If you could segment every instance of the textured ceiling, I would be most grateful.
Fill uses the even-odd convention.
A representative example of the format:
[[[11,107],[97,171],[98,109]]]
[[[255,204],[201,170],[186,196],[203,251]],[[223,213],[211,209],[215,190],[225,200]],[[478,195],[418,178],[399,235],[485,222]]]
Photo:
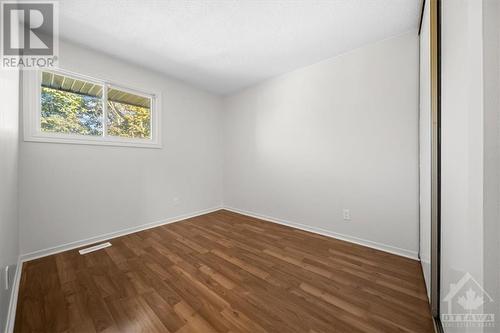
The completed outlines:
[[[362,45],[417,29],[420,13],[421,0],[324,0],[214,1],[92,0],[60,0],[60,33],[62,38],[166,74],[217,94],[228,94],[266,79],[334,56]]]

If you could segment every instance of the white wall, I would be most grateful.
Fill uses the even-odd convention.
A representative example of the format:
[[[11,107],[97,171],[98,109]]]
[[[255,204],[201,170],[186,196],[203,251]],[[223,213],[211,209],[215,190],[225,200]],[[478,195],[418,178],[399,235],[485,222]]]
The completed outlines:
[[[420,98],[419,109],[419,160],[420,168],[419,179],[420,185],[419,189],[420,199],[419,224],[420,228],[419,237],[420,242],[419,249],[419,254],[428,295],[430,298],[431,288],[431,104],[430,41],[430,10],[429,1],[426,1],[422,20],[421,30],[419,38],[420,54],[420,60],[419,64],[420,72],[420,85],[419,94]]]
[[[224,206],[309,226],[316,229],[370,241],[386,249],[416,257],[418,249],[418,39],[416,31],[401,36],[379,42],[281,76],[227,98],[224,102]],[[342,208],[351,209],[352,222],[343,222]]]
[[[476,258],[482,258],[482,226],[483,214],[482,209],[483,195],[482,191],[483,175],[483,144],[482,57],[481,23],[482,7],[480,2],[465,0],[444,0],[442,4],[442,53],[441,57],[442,75],[442,205],[442,273],[444,291],[446,291],[453,272],[460,274],[468,271],[478,279],[482,279],[482,262]]]
[[[163,148],[159,149],[22,142],[20,154],[20,249],[23,254],[120,230],[220,206],[222,198],[221,141],[221,103],[219,98],[165,77],[89,50],[66,43],[60,43],[60,68],[146,90],[161,91],[162,105],[162,126]],[[174,198],[180,199],[177,205]]]
[[[483,284],[484,278],[483,222],[484,218],[483,204],[484,136],[483,87],[482,2],[471,0],[442,0],[442,53],[441,57],[442,75],[442,89],[441,93],[442,111],[442,200],[441,293],[442,299],[446,296],[452,283],[456,283],[466,272],[470,273],[479,283]],[[448,308],[446,303],[442,302],[441,311],[446,313]],[[466,330],[450,328],[449,332]]]
[[[4,269],[7,265],[11,271],[10,277],[13,278],[19,252],[18,241],[18,161],[19,139],[19,126],[18,122],[19,108],[19,74],[17,70],[10,70],[0,69],[0,185],[0,292],[0,330],[4,330],[11,290],[4,290],[5,282]]]
[[[483,247],[484,255],[484,286],[496,302],[485,305],[485,313],[495,313],[497,320],[497,331],[500,324],[500,216],[500,2],[495,0],[486,0],[483,5],[483,38],[484,108],[484,190],[484,243]],[[495,329],[490,329],[490,332],[495,332]]]

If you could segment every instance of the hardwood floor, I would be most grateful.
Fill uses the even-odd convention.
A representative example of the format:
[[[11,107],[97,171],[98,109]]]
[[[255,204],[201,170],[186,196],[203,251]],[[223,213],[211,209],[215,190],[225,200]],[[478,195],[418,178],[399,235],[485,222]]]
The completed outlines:
[[[113,239],[111,247],[84,255],[73,250],[27,262],[23,266],[14,332],[202,332],[281,332],[434,332],[419,262],[361,246],[221,210],[202,216]]]

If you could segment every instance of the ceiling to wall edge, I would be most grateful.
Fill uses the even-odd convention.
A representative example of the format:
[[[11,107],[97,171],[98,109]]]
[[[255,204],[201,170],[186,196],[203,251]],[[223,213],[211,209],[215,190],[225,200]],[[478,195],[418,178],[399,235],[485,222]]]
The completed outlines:
[[[290,74],[326,62],[339,58],[367,47],[379,44],[389,40],[398,38],[406,35],[413,34],[418,38],[419,29],[411,29],[404,32],[400,33],[358,46],[327,58],[312,63],[307,65],[298,67],[292,70],[276,75],[268,77],[228,93],[218,93],[208,90],[200,85],[197,85],[177,77],[169,73],[162,71],[156,70],[139,62],[133,62],[123,58],[113,55],[66,38],[60,37],[61,44],[68,44],[106,56],[128,66],[133,66],[144,71],[146,71],[164,79],[170,80],[184,86],[224,99],[229,98],[256,87],[262,84],[273,81]],[[109,78],[98,78],[101,79],[111,79]]]

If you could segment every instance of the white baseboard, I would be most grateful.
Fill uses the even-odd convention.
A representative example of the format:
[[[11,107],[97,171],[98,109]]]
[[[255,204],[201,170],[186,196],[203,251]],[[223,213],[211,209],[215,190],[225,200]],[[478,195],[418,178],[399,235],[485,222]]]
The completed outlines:
[[[22,267],[22,262],[19,256],[17,263],[16,269],[12,286],[10,299],[5,326],[5,333],[12,333],[14,329],[15,318],[17,305],[19,287],[21,275]]]
[[[24,262],[47,256],[85,246],[95,243],[126,235],[140,231],[153,228],[159,226],[177,222],[194,217],[210,213],[221,209],[223,208],[220,206],[215,207],[177,216],[137,226],[124,229],[114,232],[104,234],[56,246],[20,255],[21,262]]]
[[[413,259],[419,261],[418,252],[397,247],[352,236],[334,232],[320,228],[289,221],[268,216],[261,214],[227,206],[224,206],[223,209],[244,215],[283,225],[314,233],[333,238],[338,239],[372,248],[393,254]]]

